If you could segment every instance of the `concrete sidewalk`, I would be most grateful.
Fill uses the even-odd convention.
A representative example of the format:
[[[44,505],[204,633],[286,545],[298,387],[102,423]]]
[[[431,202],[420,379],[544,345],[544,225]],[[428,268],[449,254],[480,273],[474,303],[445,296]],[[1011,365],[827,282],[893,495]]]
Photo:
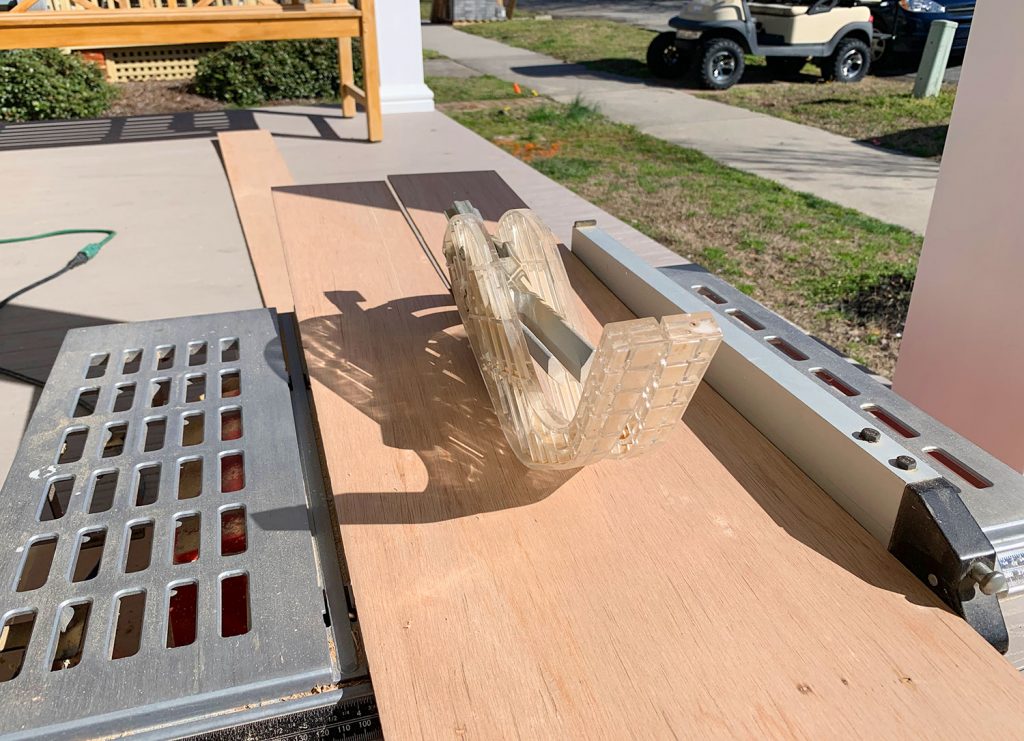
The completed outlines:
[[[923,234],[926,226],[939,167],[934,161],[886,152],[819,129],[698,98],[686,92],[640,80],[591,71],[581,66],[458,31],[448,26],[423,25],[423,45],[479,72],[525,85],[561,102],[570,102],[578,96],[615,121],[633,125],[641,131],[679,145],[696,149],[723,163],[772,180],[798,191],[806,192]]]

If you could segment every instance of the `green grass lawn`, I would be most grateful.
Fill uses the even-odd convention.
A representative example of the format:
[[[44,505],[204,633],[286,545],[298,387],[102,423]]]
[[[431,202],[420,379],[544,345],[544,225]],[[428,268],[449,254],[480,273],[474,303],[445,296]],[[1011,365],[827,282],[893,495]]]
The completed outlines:
[[[646,50],[655,33],[631,25],[607,20],[574,18],[547,20],[535,20],[531,18],[520,18],[514,20],[492,23],[467,24],[458,28],[462,31],[545,54],[568,61],[581,63],[592,69],[638,77],[650,77],[645,60]]]
[[[722,165],[694,150],[678,147],[609,120],[582,104],[565,106],[542,98],[512,97],[510,86],[486,77],[469,83],[502,100],[469,102],[467,80],[441,82],[435,77],[430,82],[445,113],[679,254],[710,269],[792,321],[881,373],[892,373],[921,239],[912,233],[839,206]]]
[[[808,64],[800,81],[784,82],[767,79],[760,75],[754,81],[740,84],[727,91],[701,93],[703,97],[820,128],[855,139],[916,156],[939,157],[943,150],[955,96],[955,86],[945,86],[938,96],[928,99],[914,99],[911,94],[913,83],[901,78],[869,77],[857,85],[827,84],[814,79],[818,68]]]
[[[435,77],[428,76],[424,79],[435,95],[435,102],[439,104],[456,102],[477,101],[488,101],[516,97],[511,83],[489,76],[479,76],[467,78]]]
[[[778,81],[769,74],[760,59],[748,58],[748,71],[742,82],[730,90],[719,93],[698,90],[691,79],[673,83],[714,100],[824,129],[845,136],[916,156],[934,157],[941,156],[956,89],[948,86],[936,99],[918,100],[911,97],[912,81],[907,79],[871,77],[859,84],[849,85],[821,82],[817,66],[807,65],[800,79],[794,82]],[[463,31],[582,64],[592,69],[643,78],[650,78],[644,58],[653,32],[614,21],[587,19],[557,19],[546,21],[524,19],[507,22],[461,26]]]

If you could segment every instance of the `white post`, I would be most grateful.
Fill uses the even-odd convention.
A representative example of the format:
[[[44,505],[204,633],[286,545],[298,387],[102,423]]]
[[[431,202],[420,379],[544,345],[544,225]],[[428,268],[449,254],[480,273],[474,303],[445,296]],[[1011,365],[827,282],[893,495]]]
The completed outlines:
[[[951,21],[937,20],[932,22],[930,28],[921,62],[917,74],[913,91],[913,98],[934,97],[939,93],[944,77],[956,31],[959,24]]]
[[[1024,56],[1012,53],[1024,23],[1024,2],[977,4],[959,87],[894,380],[894,390],[1020,472],[1024,470],[1024,248],[1024,197],[1021,189],[1024,155],[1021,122],[1024,118]]]
[[[432,91],[425,85],[422,55],[421,25],[419,4],[411,0],[376,0],[376,18],[379,52],[382,110],[384,114],[432,111],[434,107]]]

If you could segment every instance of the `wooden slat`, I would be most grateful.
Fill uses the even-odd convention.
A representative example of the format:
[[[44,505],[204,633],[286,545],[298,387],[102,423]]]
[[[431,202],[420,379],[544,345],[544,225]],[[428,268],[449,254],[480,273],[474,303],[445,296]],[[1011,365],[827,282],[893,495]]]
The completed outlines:
[[[292,311],[293,301],[271,194],[271,187],[290,185],[294,182],[286,163],[274,144],[272,134],[263,130],[218,133],[218,140],[222,157],[264,304],[281,312]]]
[[[383,183],[292,187],[274,194],[312,386],[316,412],[374,685],[388,738],[647,738],[684,737],[909,738],[1015,737],[1024,725],[1024,686],[1016,672],[961,620],[947,611],[861,528],[718,396],[704,386],[669,445],[636,460],[606,462],[571,472],[531,472],[515,461],[500,432],[450,297]],[[603,322],[630,316],[624,307],[570,257],[592,336]],[[484,201],[480,190],[473,201],[493,214],[508,205]]]

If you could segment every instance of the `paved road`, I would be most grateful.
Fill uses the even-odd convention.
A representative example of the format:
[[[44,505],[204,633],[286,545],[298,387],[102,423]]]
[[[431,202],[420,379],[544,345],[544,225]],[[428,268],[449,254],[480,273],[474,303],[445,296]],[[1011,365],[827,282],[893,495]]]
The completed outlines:
[[[640,80],[593,72],[584,67],[462,32],[448,26],[423,26],[424,47],[439,52],[471,70],[525,85],[559,101],[570,102],[579,95],[613,120],[637,126],[640,130],[679,145],[697,149],[725,164],[765,177],[798,191],[807,192],[923,234],[938,174],[938,164],[930,160],[905,156],[865,146],[829,132],[696,97],[678,89],[663,87]]]

